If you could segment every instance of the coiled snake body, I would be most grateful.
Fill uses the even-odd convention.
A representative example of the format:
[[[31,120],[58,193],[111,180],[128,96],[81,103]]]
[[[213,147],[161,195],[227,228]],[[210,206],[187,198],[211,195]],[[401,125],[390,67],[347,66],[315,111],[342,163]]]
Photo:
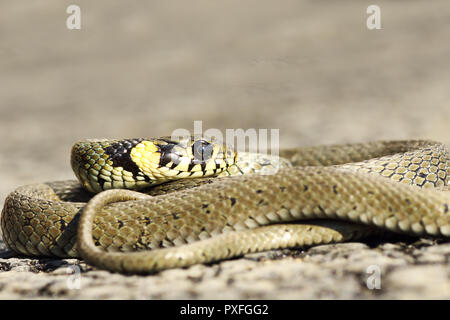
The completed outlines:
[[[6,198],[1,218],[1,225],[5,242],[13,250],[21,254],[37,256],[81,257],[94,266],[118,272],[143,273],[221,260],[251,252],[280,248],[298,247],[344,241],[375,233],[380,229],[420,236],[450,238],[450,194],[446,191],[449,183],[450,171],[448,152],[444,145],[431,141],[381,141],[369,143],[312,147],[282,150],[279,154],[288,160],[276,161],[270,156],[261,155],[237,154],[225,146],[203,138],[175,140],[160,139],[92,140],[79,142],[72,148],[72,166],[80,182],[74,180],[24,186],[17,189]],[[144,193],[116,188],[131,188]]]

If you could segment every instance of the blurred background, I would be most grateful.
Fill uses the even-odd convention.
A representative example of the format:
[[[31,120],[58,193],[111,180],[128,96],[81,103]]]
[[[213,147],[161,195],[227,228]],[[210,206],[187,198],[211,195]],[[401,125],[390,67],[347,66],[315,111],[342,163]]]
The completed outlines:
[[[417,0],[401,1],[322,1],[304,0],[264,1],[260,0],[236,1],[127,1],[48,0],[39,2],[0,1],[0,169],[0,205],[9,192],[19,185],[73,177],[69,163],[70,149],[74,142],[83,138],[148,137],[167,135],[177,128],[193,129],[193,120],[203,120],[203,129],[254,128],[280,129],[280,145],[286,147],[331,143],[361,142],[380,139],[428,138],[450,143],[448,125],[450,118],[450,2],[446,0],[424,1]],[[66,9],[71,3],[81,7],[81,30],[68,30]],[[367,8],[372,3],[381,7],[381,30],[367,30]]]

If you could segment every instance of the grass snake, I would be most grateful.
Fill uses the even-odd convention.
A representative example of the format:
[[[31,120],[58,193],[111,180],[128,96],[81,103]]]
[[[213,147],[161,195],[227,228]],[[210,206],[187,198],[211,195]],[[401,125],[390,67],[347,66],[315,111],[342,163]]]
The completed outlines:
[[[6,198],[1,218],[1,228],[7,246],[21,255],[36,256],[80,257],[96,267],[123,273],[150,273],[166,269],[216,261],[264,250],[301,247],[347,241],[385,230],[417,236],[450,238],[450,195],[447,190],[450,178],[450,163],[447,149],[443,144],[427,140],[380,141],[356,144],[315,146],[280,150],[280,158],[262,154],[239,153],[215,141],[204,138],[163,139],[87,140],[76,143],[72,149],[71,163],[78,180],[58,181],[19,187]]]

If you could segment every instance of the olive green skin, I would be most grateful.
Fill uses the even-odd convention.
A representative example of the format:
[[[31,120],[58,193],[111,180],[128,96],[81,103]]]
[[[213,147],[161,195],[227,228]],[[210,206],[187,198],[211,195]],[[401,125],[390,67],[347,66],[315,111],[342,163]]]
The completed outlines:
[[[380,141],[362,144],[311,147],[284,150],[279,153],[290,160],[293,166],[285,165],[274,174],[256,175],[242,175],[218,178],[183,180],[157,186],[149,192],[155,196],[124,190],[111,190],[100,193],[94,197],[73,181],[51,183],[20,187],[8,196],[2,214],[1,224],[5,241],[11,249],[26,255],[80,256],[89,263],[101,268],[120,272],[147,273],[165,269],[220,260],[250,252],[279,248],[306,246],[347,240],[384,230],[419,236],[450,238],[450,197],[447,189],[450,172],[447,148],[440,143],[429,141]]]

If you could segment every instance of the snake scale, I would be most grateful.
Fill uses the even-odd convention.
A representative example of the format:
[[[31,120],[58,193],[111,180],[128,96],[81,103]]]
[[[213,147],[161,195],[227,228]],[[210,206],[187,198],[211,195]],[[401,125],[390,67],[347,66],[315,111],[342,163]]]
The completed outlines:
[[[292,248],[347,241],[385,230],[418,236],[450,238],[450,195],[447,190],[450,178],[449,153],[443,144],[426,140],[380,141],[357,144],[319,146],[280,150],[280,161],[275,163],[271,156],[237,153],[226,146],[204,138],[172,139],[158,139],[90,140],[78,142],[72,149],[72,166],[79,180],[58,181],[19,187],[6,198],[1,218],[1,226],[5,243],[17,253],[32,256],[81,257],[88,263],[100,268],[122,273],[151,273],[161,270],[217,261],[253,252],[282,248]]]

